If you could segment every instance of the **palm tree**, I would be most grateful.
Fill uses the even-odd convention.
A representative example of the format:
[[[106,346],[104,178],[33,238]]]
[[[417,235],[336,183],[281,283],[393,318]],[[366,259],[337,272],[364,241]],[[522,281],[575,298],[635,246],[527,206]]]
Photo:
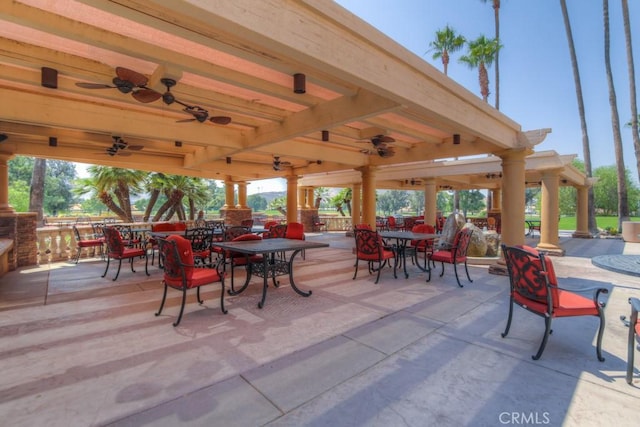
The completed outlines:
[[[82,195],[95,191],[100,201],[124,222],[133,222],[133,218],[131,210],[131,206],[130,195],[139,193],[141,184],[146,176],[146,172],[141,171],[92,165],[87,170],[91,177],[78,180],[78,185],[75,192]]]
[[[36,158],[34,162],[30,186],[29,211],[32,212],[36,212],[37,216],[36,218],[38,226],[42,226],[44,222],[44,206],[45,182],[47,161],[46,159]]]
[[[495,108],[499,110],[499,49],[495,55],[495,69],[494,67],[495,75]],[[500,43],[499,28],[499,12],[501,4],[500,0],[491,0],[494,11],[495,33],[495,39]],[[490,0],[480,0],[484,3],[486,3]]]
[[[625,169],[620,128],[620,122],[617,107],[617,99],[612,74],[610,58],[610,44],[609,15],[608,0],[603,0],[604,35],[605,59],[605,63],[606,73],[609,91],[609,99],[611,111],[611,115],[617,174],[618,180],[617,184],[618,196],[618,230],[621,231],[622,227],[622,221],[629,220],[628,196],[625,175]]]
[[[447,75],[448,67],[450,60],[450,53],[453,53],[459,50],[464,46],[465,39],[462,35],[457,35],[454,29],[447,25],[444,29],[436,31],[436,39],[429,44],[430,48],[429,50],[434,52],[432,56],[433,59],[441,59],[442,61],[444,74]]]
[[[570,22],[566,5],[566,0],[560,0],[563,17],[570,53],[578,106],[581,125],[585,172],[588,178],[593,176],[590,155],[590,149],[583,98],[579,71]],[[594,198],[593,188],[589,186],[588,193],[588,225],[589,231],[593,234],[597,233],[597,226],[595,217]]]
[[[148,178],[145,185],[146,189],[150,194],[150,196],[143,218],[143,222],[148,222],[154,207],[159,197],[162,192],[165,181],[165,175],[161,173],[152,173]]]
[[[483,34],[476,39],[467,43],[468,53],[460,58],[460,62],[466,63],[471,68],[478,68],[480,89],[484,101],[488,103],[489,89],[489,81],[487,67],[491,66],[495,59],[495,55],[501,47],[496,39],[487,39]]]
[[[638,124],[638,116],[636,94],[635,74],[630,24],[628,4],[628,0],[622,0],[622,7],[624,27],[626,45],[628,69],[629,81],[629,87],[631,114],[632,119],[629,123],[632,129],[632,135],[636,159],[638,175],[640,179],[640,140]]]

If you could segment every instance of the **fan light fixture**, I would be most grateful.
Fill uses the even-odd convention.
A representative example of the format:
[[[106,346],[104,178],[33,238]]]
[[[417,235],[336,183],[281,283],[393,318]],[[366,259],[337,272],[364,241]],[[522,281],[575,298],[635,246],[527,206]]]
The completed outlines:
[[[502,173],[489,173],[485,175],[487,179],[498,179],[502,178]]]
[[[329,131],[327,130],[322,130],[321,135],[322,133],[322,141],[325,142],[329,141]]]
[[[455,145],[459,145],[461,143],[461,139],[459,134],[454,134],[453,137],[453,144]]]
[[[8,136],[5,134],[0,134],[0,142],[3,142],[8,139]]]
[[[274,171],[278,171],[282,170],[280,168],[281,162],[278,156],[274,156],[273,161],[273,169]]]
[[[294,93],[301,94],[307,93],[306,92],[306,78],[305,74],[297,73],[293,75],[293,79]]]
[[[56,147],[57,145],[57,138],[55,137],[49,137],[49,146],[52,147]]]

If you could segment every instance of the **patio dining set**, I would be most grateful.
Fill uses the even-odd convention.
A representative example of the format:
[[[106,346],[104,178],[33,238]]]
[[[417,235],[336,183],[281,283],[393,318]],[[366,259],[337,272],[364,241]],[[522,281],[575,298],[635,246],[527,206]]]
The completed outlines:
[[[265,223],[265,227],[254,227],[248,223],[238,226],[227,226],[218,222],[188,229],[184,224],[156,224],[144,233],[130,226],[103,225],[94,227],[104,234],[89,240],[78,238],[78,251],[93,247],[86,242],[96,241],[107,248],[101,253],[107,264],[102,278],[106,276],[111,259],[118,261],[118,269],[112,280],[117,280],[123,260],[128,260],[134,273],[133,259],[145,259],[145,273],[149,276],[148,263],[149,255],[158,252],[158,265],[163,271],[163,296],[156,316],[162,314],[170,287],[183,293],[179,313],[173,325],[178,326],[184,313],[187,291],[195,287],[197,300],[202,305],[200,287],[220,282],[220,310],[227,313],[224,303],[225,295],[239,295],[247,289],[252,277],[256,276],[262,279],[262,291],[257,307],[264,308],[268,286],[279,287],[278,276],[288,276],[290,287],[301,297],[310,297],[313,291],[301,289],[294,279],[294,261],[307,250],[328,247],[328,243],[306,240],[302,224]],[[502,248],[510,281],[510,302],[507,322],[502,337],[507,338],[514,316],[513,306],[519,306],[544,319],[545,326],[539,348],[532,358],[537,361],[542,355],[552,332],[551,325],[554,318],[585,316],[598,317],[599,323],[595,347],[598,361],[603,361],[602,344],[605,322],[603,295],[609,292],[607,288],[568,290],[561,287],[555,274],[552,261],[545,253],[524,245],[508,246],[503,244]],[[463,264],[468,282],[472,282],[467,263],[467,250],[474,232],[472,227],[464,227],[457,231],[453,240],[449,242],[429,224],[416,224],[409,230],[374,230],[367,224],[357,224],[353,229],[355,244],[354,280],[358,277],[360,261],[365,264],[370,275],[375,275],[375,284],[379,283],[382,271],[389,269],[397,280],[399,271],[409,278],[408,263],[427,275],[426,283],[431,280],[431,272],[437,262],[442,263],[440,277],[444,276],[445,264],[452,264],[458,287],[463,287],[458,274],[458,266]],[[630,297],[631,317],[623,319],[629,327],[627,382],[632,383],[635,346],[640,340],[639,299]],[[239,266],[246,270],[245,282],[236,286],[234,271]],[[580,294],[585,291],[594,291],[591,299]],[[228,278],[229,289],[224,286]]]

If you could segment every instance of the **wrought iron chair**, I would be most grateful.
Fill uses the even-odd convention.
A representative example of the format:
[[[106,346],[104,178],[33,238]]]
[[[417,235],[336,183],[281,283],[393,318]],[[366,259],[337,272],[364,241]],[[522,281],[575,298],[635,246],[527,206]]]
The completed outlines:
[[[164,289],[161,304],[159,310],[154,314],[158,316],[161,314],[166,301],[167,291],[169,287],[182,291],[182,300],[179,314],[176,320],[173,324],[174,327],[180,323],[184,310],[186,299],[186,293],[188,289],[197,288],[197,300],[199,304],[203,303],[200,294],[200,287],[204,285],[221,282],[220,303],[221,310],[225,315],[227,311],[224,306],[224,273],[219,272],[219,263],[215,269],[205,268],[196,268],[190,241],[181,236],[174,235],[163,239],[158,239],[159,250],[163,261],[163,269],[164,273],[163,280]]]
[[[413,257],[413,262],[418,265],[420,265],[418,257],[420,253],[424,254],[424,269],[427,269],[427,264],[430,260],[434,268],[435,264],[430,258],[434,250],[434,239],[430,239],[428,240],[419,240],[421,241],[414,240],[410,241],[408,249]],[[435,234],[435,229],[432,225],[426,224],[417,224],[412,227],[411,231],[416,233]]]
[[[388,216],[387,219],[386,225],[386,229],[392,231],[397,231],[402,229],[401,225],[397,223],[396,218],[393,216]]]
[[[107,264],[104,272],[101,277],[105,277],[108,271],[110,265],[110,261],[112,258],[118,260],[118,269],[113,281],[117,280],[120,272],[122,261],[124,259],[128,259],[130,263],[132,272],[136,273],[133,266],[133,258],[145,258],[145,272],[147,276],[149,276],[148,267],[148,260],[146,248],[136,247],[130,247],[125,244],[117,228],[110,226],[106,226],[103,230],[105,234],[105,241],[107,245]]]
[[[375,231],[354,227],[355,240],[356,244],[356,257],[355,270],[353,280],[357,279],[358,267],[358,262],[362,260],[367,262],[369,269],[369,273],[377,272],[375,284],[379,281],[381,269],[392,259],[397,262],[395,253],[391,250],[386,249],[383,240],[379,234]],[[395,264],[393,267],[394,279],[396,277]]]
[[[469,282],[474,282],[470,277],[467,264],[467,251],[474,229],[465,227],[457,232],[453,243],[451,247],[440,249],[435,251],[429,256],[429,260],[435,265],[435,262],[440,262],[442,268],[440,276],[441,278],[444,274],[444,263],[453,264],[456,279],[459,287],[464,287],[460,282],[457,270],[457,265],[463,263],[465,268],[466,275]],[[427,282],[431,281],[431,270],[429,268]]]
[[[210,267],[212,264],[212,252],[213,230],[205,227],[193,228],[185,230],[185,234],[184,237],[191,242],[194,260],[196,266],[203,267]]]
[[[99,238],[95,237],[88,239],[83,237],[75,224],[72,227],[76,242],[76,248],[75,263],[78,264],[82,249],[88,248],[92,248],[92,257],[95,253],[97,247],[99,251],[101,255],[102,253],[103,246],[105,242],[104,239]]]
[[[306,237],[304,233],[304,225],[300,223],[296,222],[292,222],[287,224],[285,235],[285,239],[302,240],[306,240]],[[302,250],[301,254],[303,261],[307,258],[304,250]]]
[[[629,328],[628,337],[628,350],[627,365],[626,380],[628,384],[632,384],[634,367],[634,358],[636,345],[640,344],[640,323],[638,319],[638,312],[640,312],[640,299],[636,298],[629,298],[629,302],[631,306],[631,315],[628,324]]]
[[[608,293],[607,288],[588,288],[583,290],[595,290],[594,297],[590,299],[571,291],[565,290],[559,287],[551,260],[531,247],[519,246],[510,247],[503,244],[502,248],[510,278],[510,305],[507,325],[501,337],[506,337],[509,331],[513,315],[513,305],[516,304],[545,319],[545,329],[542,341],[536,354],[532,356],[533,360],[538,360],[544,351],[548,338],[552,331],[551,326],[553,318],[561,317],[592,316],[600,317],[600,324],[597,339],[596,353],[599,361],[604,361],[601,352],[601,345],[605,324],[604,303],[598,301],[601,293]]]
[[[319,232],[326,231],[327,227],[325,222],[321,220],[319,216],[316,215],[312,217],[312,230],[315,232]]]

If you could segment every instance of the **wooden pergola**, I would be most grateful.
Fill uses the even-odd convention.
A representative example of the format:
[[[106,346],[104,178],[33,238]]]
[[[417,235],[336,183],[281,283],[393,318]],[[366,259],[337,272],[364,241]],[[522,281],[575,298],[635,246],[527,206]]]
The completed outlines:
[[[519,125],[418,57],[337,4],[324,0],[285,1],[224,0],[213,2],[190,0],[68,0],[60,3],[44,0],[0,1],[0,132],[5,138],[0,147],[0,211],[9,213],[6,162],[15,154],[223,180],[231,188],[237,184],[241,206],[249,183],[275,177],[287,178],[289,216],[296,213],[299,177],[357,171],[362,183],[362,217],[365,222],[375,221],[376,172],[389,167],[406,168],[406,179],[413,177],[416,165],[450,159],[492,155],[499,160],[505,183],[502,187],[503,241],[521,244],[524,209],[524,160],[551,130],[522,131]],[[122,139],[128,147],[113,148]]]

